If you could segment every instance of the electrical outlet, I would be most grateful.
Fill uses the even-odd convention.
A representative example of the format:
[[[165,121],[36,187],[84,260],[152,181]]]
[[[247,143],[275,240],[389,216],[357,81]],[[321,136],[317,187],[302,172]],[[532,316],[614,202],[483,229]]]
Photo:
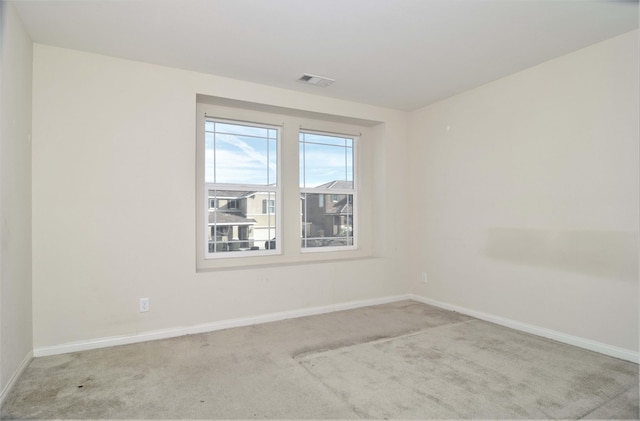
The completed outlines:
[[[428,279],[427,277],[427,273],[425,272],[421,272],[421,281],[423,284],[427,284]]]
[[[149,298],[141,298],[139,302],[139,311],[142,312],[148,312],[150,307],[150,305]]]

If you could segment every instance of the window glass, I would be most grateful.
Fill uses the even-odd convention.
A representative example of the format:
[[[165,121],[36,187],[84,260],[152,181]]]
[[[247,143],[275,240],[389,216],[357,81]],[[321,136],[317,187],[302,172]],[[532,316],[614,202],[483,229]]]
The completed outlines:
[[[299,137],[301,205],[301,233],[303,249],[333,248],[338,247],[354,246],[354,197],[356,193],[354,187],[354,139],[337,135],[320,134],[301,131]]]
[[[205,235],[207,244],[205,252],[208,257],[220,257],[249,252],[257,252],[276,249],[277,210],[279,198],[277,180],[277,157],[279,130],[271,127],[212,120],[205,120],[204,174],[207,198],[206,231]]]
[[[312,133],[300,132],[300,187],[317,187],[335,181],[342,181],[349,185],[349,188],[353,188],[353,139]]]
[[[205,127],[205,181],[209,183],[252,185],[272,185],[276,183],[277,177],[277,130],[246,125],[207,121]]]
[[[339,200],[335,202],[322,200],[324,194],[312,193],[303,193],[302,232],[302,248],[354,246],[353,235],[353,195],[338,195]]]

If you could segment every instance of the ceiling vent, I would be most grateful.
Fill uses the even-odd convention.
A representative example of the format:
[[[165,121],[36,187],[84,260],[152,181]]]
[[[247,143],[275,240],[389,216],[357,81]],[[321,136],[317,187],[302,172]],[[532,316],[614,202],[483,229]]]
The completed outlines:
[[[335,82],[335,80],[330,78],[309,74],[303,74],[297,81],[317,86],[322,87],[327,87]]]

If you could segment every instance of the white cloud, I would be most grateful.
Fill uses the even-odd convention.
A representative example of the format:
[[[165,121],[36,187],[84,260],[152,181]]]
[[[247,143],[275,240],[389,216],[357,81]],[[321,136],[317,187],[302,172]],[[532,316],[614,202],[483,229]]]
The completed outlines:
[[[273,152],[268,157],[267,152],[268,141],[264,138],[264,152],[259,151],[237,136],[226,134],[217,134],[215,156],[213,149],[213,142],[207,145],[205,152],[205,177],[207,182],[214,182],[214,169],[216,173],[216,181],[224,183],[253,184],[267,184],[274,183],[276,179],[276,172],[277,158]]]

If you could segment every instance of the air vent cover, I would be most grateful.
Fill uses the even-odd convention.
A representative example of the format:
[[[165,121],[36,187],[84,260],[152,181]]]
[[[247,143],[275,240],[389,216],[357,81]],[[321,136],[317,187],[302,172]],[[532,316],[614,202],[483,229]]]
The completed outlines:
[[[326,87],[330,85],[336,81],[330,78],[309,74],[304,73],[297,81],[321,87]]]

